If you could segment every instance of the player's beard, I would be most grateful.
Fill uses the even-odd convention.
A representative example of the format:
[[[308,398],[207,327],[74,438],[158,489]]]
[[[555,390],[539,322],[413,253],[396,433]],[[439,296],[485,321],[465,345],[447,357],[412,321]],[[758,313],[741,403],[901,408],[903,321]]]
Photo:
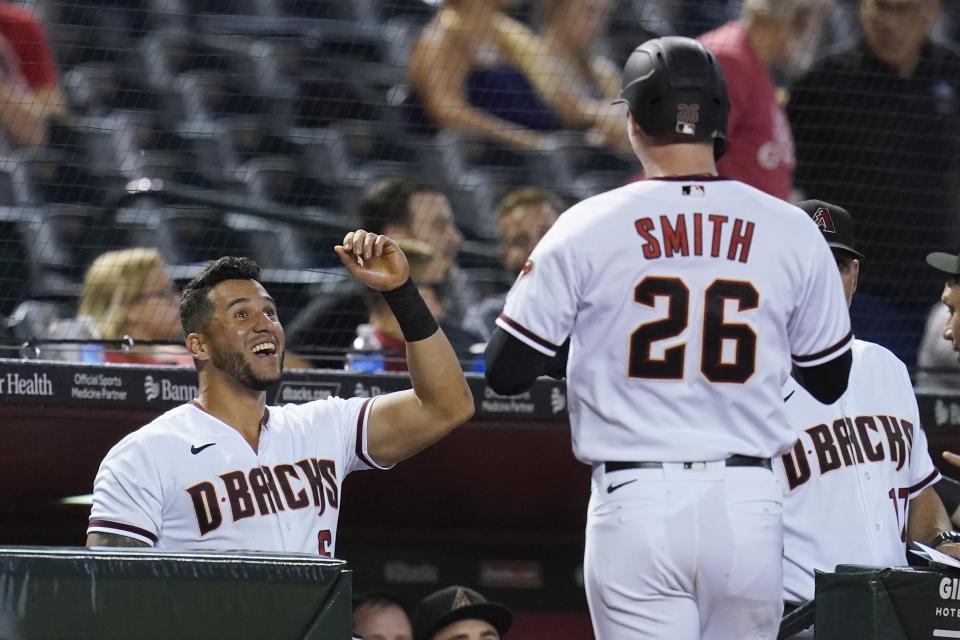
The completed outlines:
[[[259,391],[265,391],[280,379],[280,373],[276,377],[266,378],[258,376],[241,352],[233,351],[212,350],[211,359],[214,366],[228,376],[247,388]],[[279,369],[282,373],[285,352],[280,354]]]

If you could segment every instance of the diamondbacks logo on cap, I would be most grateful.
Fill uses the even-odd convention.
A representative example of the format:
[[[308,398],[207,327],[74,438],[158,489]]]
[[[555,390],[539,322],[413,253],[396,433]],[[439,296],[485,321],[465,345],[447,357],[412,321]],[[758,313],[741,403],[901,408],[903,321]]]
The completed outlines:
[[[823,207],[821,207],[816,210],[812,219],[823,232],[828,233],[835,233],[836,229],[829,210]]]
[[[680,103],[677,108],[677,118],[676,131],[681,134],[688,135],[695,135],[696,125],[699,120],[699,104],[690,104]]]
[[[456,610],[476,603],[473,598],[470,593],[463,589],[458,589],[455,597],[451,606],[451,610]]]

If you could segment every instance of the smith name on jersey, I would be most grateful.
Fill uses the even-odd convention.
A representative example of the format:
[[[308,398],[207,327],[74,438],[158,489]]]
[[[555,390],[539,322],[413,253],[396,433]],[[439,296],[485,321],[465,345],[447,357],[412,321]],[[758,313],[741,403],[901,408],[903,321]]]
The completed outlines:
[[[88,532],[106,532],[130,537],[160,548],[210,550],[249,550],[301,552],[330,556],[334,555],[341,483],[347,474],[358,469],[381,468],[370,459],[366,447],[367,415],[372,400],[331,398],[302,404],[268,408],[262,424],[258,449],[254,451],[240,433],[191,402],[173,409],[122,440],[106,456],[97,475]]]
[[[858,564],[876,566],[901,566],[907,564],[905,545],[910,500],[941,478],[928,453],[926,435],[920,424],[917,405],[906,367],[890,351],[876,344],[855,340],[848,390],[837,402],[826,407],[814,399],[792,378],[783,389],[788,420],[799,430],[800,436],[791,449],[774,459],[775,469],[784,489],[784,573],[785,599],[791,602],[803,602],[814,597],[814,570],[833,571],[837,564]]]

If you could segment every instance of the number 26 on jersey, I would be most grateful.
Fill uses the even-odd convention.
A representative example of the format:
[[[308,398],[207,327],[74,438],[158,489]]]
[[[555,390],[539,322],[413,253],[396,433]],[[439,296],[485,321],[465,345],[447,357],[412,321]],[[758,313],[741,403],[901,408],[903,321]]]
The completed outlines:
[[[666,348],[661,358],[654,358],[652,347],[655,342],[674,338],[682,333],[692,323],[702,324],[702,343],[700,358],[700,372],[712,383],[745,383],[755,371],[757,339],[756,333],[748,324],[727,322],[724,316],[725,302],[731,301],[737,304],[740,312],[759,308],[759,294],[750,282],[718,279],[704,290],[703,318],[690,318],[691,291],[681,279],[673,277],[646,277],[634,288],[634,302],[654,309],[657,297],[665,297],[668,301],[666,318],[642,324],[631,334],[629,342],[629,377],[644,379],[682,380],[685,373],[686,343]],[[733,347],[731,356],[729,348],[725,351],[725,345]]]

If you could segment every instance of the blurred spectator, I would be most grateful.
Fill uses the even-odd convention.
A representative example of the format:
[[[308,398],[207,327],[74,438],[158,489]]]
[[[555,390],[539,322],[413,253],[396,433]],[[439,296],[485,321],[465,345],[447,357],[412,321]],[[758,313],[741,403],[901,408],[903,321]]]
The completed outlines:
[[[915,376],[915,386],[918,392],[931,393],[955,393],[960,384],[960,371],[957,367],[957,354],[953,349],[952,343],[944,338],[944,332],[950,319],[950,312],[944,304],[938,303],[929,311],[917,358],[917,368]]]
[[[714,52],[720,64],[727,82],[731,107],[728,123],[729,148],[717,167],[721,174],[739,180],[784,200],[791,198],[795,160],[793,139],[786,115],[778,99],[771,72],[778,69],[794,72],[808,67],[828,11],[829,0],[744,0],[740,19],[701,36],[700,40]]]
[[[720,26],[737,16],[740,5],[739,0],[713,0],[709,2],[666,0],[632,0],[636,12],[644,22],[653,25],[653,31],[666,35],[669,34],[693,37]]]
[[[564,76],[567,91],[583,100],[594,100],[610,102],[619,96],[620,70],[611,60],[596,54],[593,49],[595,42],[605,31],[616,0],[540,0],[541,35],[545,52],[552,57],[552,72]],[[598,141],[614,147],[629,148],[621,113],[611,110],[606,111],[612,116],[590,126]]]
[[[509,192],[499,204],[495,217],[499,241],[498,249],[501,262],[508,273],[515,275],[520,273],[533,249],[566,208],[562,200],[551,192],[535,187],[522,187]],[[464,322],[464,328],[481,336],[484,342],[488,340],[495,326],[496,319],[502,311],[506,296],[506,292],[486,298],[470,309]]]
[[[536,149],[544,146],[543,133],[563,128],[606,131],[611,129],[609,121],[621,108],[577,91],[575,77],[546,51],[543,41],[526,26],[509,17],[504,11],[518,4],[518,0],[446,0],[433,19],[424,27],[411,54],[409,70],[412,85],[429,119],[440,127],[470,129],[519,148]]]
[[[463,586],[451,586],[432,593],[421,601],[414,618],[415,640],[498,640],[505,636],[512,623],[512,615],[509,609],[498,603],[490,602],[478,592]]]
[[[453,215],[448,198],[434,187],[409,177],[397,177],[380,180],[369,187],[360,204],[361,228],[396,239],[414,239],[428,244],[435,255],[430,271],[423,276],[434,284],[445,309],[445,317],[451,325],[462,325],[466,311],[480,299],[476,288],[456,264],[456,257],[463,239],[453,220]],[[345,349],[351,345],[358,325],[366,321],[367,313],[360,287],[345,279],[347,290],[330,295],[316,296],[292,321],[287,332],[288,343],[298,348],[307,345]]]
[[[9,138],[21,145],[36,147],[43,143],[46,133],[47,119],[65,112],[65,100],[61,91],[53,56],[44,28],[37,17],[27,8],[14,5],[4,0],[0,0],[0,125]]]
[[[405,607],[396,597],[388,593],[377,593],[364,594],[353,606],[353,632],[366,640],[412,640],[413,634],[411,623]]]
[[[788,110],[798,146],[797,188],[860,211],[857,233],[863,252],[872,257],[851,310],[854,329],[860,338],[881,343],[907,363],[913,363],[930,302],[944,283],[925,266],[924,255],[944,244],[954,244],[960,152],[960,56],[953,47],[932,41],[928,36],[940,12],[940,0],[859,0],[858,15],[865,36],[859,41],[832,53],[816,65],[793,89]]]
[[[566,73],[570,90],[588,98],[612,100],[618,97],[620,86],[620,69],[610,60],[594,53],[592,48],[597,38],[603,35],[616,0],[540,0],[541,23],[541,35],[545,49]]]
[[[135,341],[165,341],[176,342],[182,340],[182,330],[179,320],[179,291],[168,274],[166,264],[156,249],[134,248],[104,253],[93,262],[85,274],[83,290],[77,316],[90,318],[100,338],[106,340],[121,340],[127,335]],[[107,362],[193,365],[193,360],[183,345],[135,345],[126,352],[105,351],[103,359]]]
[[[370,372],[383,370],[394,371],[406,371],[406,343],[397,321],[382,295],[376,291],[367,289],[362,293],[369,313],[366,323],[359,326],[353,349],[364,352],[361,356],[366,364],[352,368],[356,370]],[[418,285],[419,291],[431,313],[437,319],[455,351],[461,354],[467,353],[471,346],[482,341],[480,337],[450,322],[446,316],[444,304],[440,298],[432,274],[438,273],[433,263],[436,255],[428,244],[415,240],[399,239],[397,243],[407,257],[411,276]],[[348,363],[355,359],[348,355]],[[377,359],[371,363],[371,355]]]

